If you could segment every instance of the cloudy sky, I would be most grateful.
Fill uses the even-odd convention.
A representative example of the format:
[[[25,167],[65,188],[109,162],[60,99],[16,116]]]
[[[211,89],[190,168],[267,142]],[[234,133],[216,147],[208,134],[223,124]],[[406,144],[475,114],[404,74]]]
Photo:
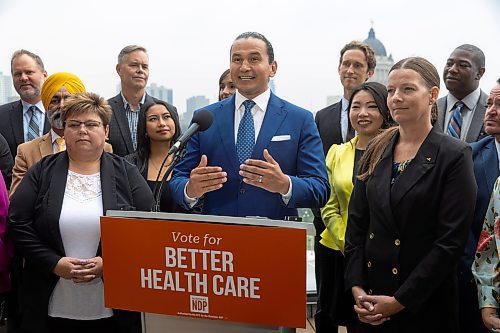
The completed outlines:
[[[273,44],[278,65],[276,88],[279,96],[314,112],[325,106],[327,95],[339,95],[342,91],[337,73],[338,55],[343,45],[349,41],[366,39],[372,20],[377,36],[396,60],[415,55],[426,57],[442,72],[446,59],[455,47],[464,43],[476,44],[486,55],[486,72],[480,86],[488,92],[500,74],[500,19],[500,0],[420,0],[414,1],[392,0],[291,0],[216,1],[198,0],[164,1],[142,0],[94,0],[78,1],[50,0],[0,0],[0,71],[10,73],[10,55],[17,49],[24,48],[39,54],[44,61],[48,72],[68,71],[80,76],[89,90],[107,97],[114,96],[119,81],[115,69],[117,55],[122,47],[129,44],[141,44],[148,49],[150,57],[150,81],[174,89],[174,103],[183,113],[187,98],[196,95],[206,95],[212,102],[216,99],[219,75],[229,66],[229,47],[236,36],[243,31],[257,31],[263,33]],[[441,95],[447,93],[443,83]]]

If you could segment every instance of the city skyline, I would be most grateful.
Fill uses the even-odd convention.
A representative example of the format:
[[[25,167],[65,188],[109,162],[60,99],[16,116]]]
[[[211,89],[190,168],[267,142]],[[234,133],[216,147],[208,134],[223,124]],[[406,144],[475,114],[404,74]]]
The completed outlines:
[[[303,1],[295,0],[255,1],[250,5],[236,5],[230,0],[211,2],[196,0],[162,3],[144,0],[139,5],[131,0],[100,2],[90,0],[76,9],[61,0],[51,0],[47,2],[2,0],[0,4],[0,24],[3,32],[0,36],[0,72],[10,75],[10,58],[14,50],[24,48],[39,54],[44,61],[49,75],[61,71],[71,72],[79,76],[89,90],[108,98],[113,97],[119,80],[115,67],[119,51],[127,44],[139,44],[147,47],[150,58],[150,71],[149,84],[153,83],[173,90],[173,102],[182,114],[186,109],[186,101],[189,97],[203,95],[213,102],[217,101],[218,77],[229,65],[229,48],[235,37],[243,31],[257,31],[263,33],[273,44],[278,66],[275,82],[278,95],[293,103],[315,112],[324,107],[327,96],[341,95],[342,89],[337,71],[339,52],[343,45],[352,40],[365,40],[373,23],[377,38],[383,43],[395,62],[405,57],[416,55],[429,59],[441,74],[447,58],[456,46],[466,43],[477,45],[486,53],[486,72],[481,81],[481,88],[488,93],[500,75],[500,49],[493,36],[500,30],[500,3],[495,0],[479,0],[473,3],[463,0],[447,0],[439,2],[424,0],[411,4],[395,0],[382,0],[375,2],[369,0]],[[447,93],[445,86],[441,84],[441,96]]]

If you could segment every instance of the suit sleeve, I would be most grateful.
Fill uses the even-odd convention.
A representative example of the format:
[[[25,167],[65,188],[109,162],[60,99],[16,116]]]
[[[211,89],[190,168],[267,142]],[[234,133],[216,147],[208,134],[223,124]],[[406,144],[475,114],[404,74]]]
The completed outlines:
[[[316,208],[323,207],[326,203],[330,194],[330,186],[329,186],[321,140],[312,115],[309,113],[304,117],[300,135],[299,146],[296,158],[296,175],[289,175],[292,183],[292,196],[287,205],[289,207],[299,207]]]
[[[361,180],[356,180],[354,188],[349,202],[348,213],[348,218],[345,239],[345,286],[348,290],[354,286],[366,286],[367,281],[365,268],[364,249],[368,230],[370,222],[370,217],[369,206],[366,194],[366,182]]]
[[[449,277],[464,248],[465,243],[473,218],[477,187],[474,176],[471,151],[470,147],[465,147],[455,154],[458,156],[450,161],[446,171],[447,176],[440,200],[435,240],[433,246],[427,254],[412,271],[408,277],[394,295],[397,300],[412,312],[417,311],[436,292],[436,288],[444,283],[445,279]]]
[[[21,146],[22,145],[18,146],[17,153],[15,159],[14,167],[12,171],[12,184],[11,186],[9,195],[12,197],[17,188],[25,175],[27,171],[28,167],[26,156],[23,151]]]
[[[152,206],[153,202],[153,195],[149,186],[142,175],[140,173],[136,166],[129,163],[125,163],[127,166],[127,174],[129,181],[132,197],[133,203],[130,203],[139,211],[151,211]]]
[[[327,170],[331,191],[329,198],[325,206],[321,210],[321,216],[323,221],[332,241],[338,249],[344,250],[344,238],[338,235],[345,235],[345,224],[340,213],[340,204],[334,186],[334,175],[336,156],[338,146],[334,144],[330,149],[326,158],[326,162]]]
[[[11,198],[9,210],[9,218],[8,225],[13,234],[16,247],[24,257],[28,258],[38,265],[49,275],[61,257],[42,239],[39,233],[36,229],[34,223],[36,218],[43,219],[45,218],[42,205],[38,199],[40,187],[40,177],[43,171],[40,163],[36,163],[33,167],[29,169],[21,183]]]
[[[10,151],[8,143],[4,137],[0,134],[0,169],[4,178],[4,181],[7,189],[9,189],[11,185],[12,177],[12,168],[14,164],[11,152]]]
[[[172,177],[170,181],[170,186],[174,200],[178,205],[187,210],[193,209],[184,201],[184,189],[189,179],[191,171],[198,166],[201,158],[199,142],[200,133],[196,133],[187,143],[186,152],[185,156],[175,168],[174,168]],[[207,163],[211,163],[209,159]]]

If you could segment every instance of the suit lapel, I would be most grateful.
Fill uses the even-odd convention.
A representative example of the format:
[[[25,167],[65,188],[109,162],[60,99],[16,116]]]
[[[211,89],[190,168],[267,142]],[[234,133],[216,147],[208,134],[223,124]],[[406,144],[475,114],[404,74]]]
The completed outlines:
[[[280,127],[282,123],[285,118],[287,113],[284,107],[284,103],[277,97],[272,93],[271,94],[267,108],[262,124],[261,128],[254,147],[251,157],[253,159],[263,159],[263,150],[267,148],[272,138]]]
[[[235,95],[229,98],[220,103],[220,109],[214,110],[213,115],[218,118],[216,122],[218,125],[217,131],[218,131],[221,141],[228,157],[228,159],[236,172],[237,173],[239,169],[238,159],[236,150],[235,139],[234,127],[235,105]]]
[[[51,133],[49,132],[43,136],[39,142],[39,147],[40,153],[42,158],[49,155],[53,154],[52,139]]]
[[[68,157],[66,152],[60,154],[54,163],[52,175],[52,180],[51,178],[48,192],[49,194],[47,202],[47,221],[49,221],[49,227],[56,241],[56,243],[61,253],[65,253],[59,226],[59,222],[65,191],[67,179],[69,163]]]
[[[375,188],[376,197],[370,198],[374,201],[373,205],[378,206],[383,211],[386,218],[383,222],[389,230],[398,235],[398,226],[395,222],[392,211],[391,200],[391,188],[392,168],[393,154],[394,146],[397,140],[398,134],[396,134],[391,140],[378,163],[369,181],[373,181]]]
[[[100,171],[101,181],[102,194],[103,208],[103,214],[105,215],[107,210],[113,209],[117,209],[118,206],[116,193],[116,176],[112,158],[107,153],[103,153],[101,159],[101,167]]]
[[[393,185],[391,191],[391,203],[394,210],[401,200],[426,173],[434,167],[436,161],[439,145],[442,137],[436,133],[436,129],[433,128],[419,149],[415,157],[397,179]]]
[[[483,126],[484,115],[486,110],[485,102],[488,98],[482,90],[472,118],[471,123],[466,136],[466,142],[476,142]]]
[[[13,106],[13,110],[9,113],[11,122],[11,126],[13,134],[14,139],[16,143],[16,145],[18,145],[24,142],[24,137],[23,114],[23,108],[22,103],[20,100],[17,105],[15,103]],[[12,153],[15,155],[15,152]]]
[[[128,121],[125,110],[123,100],[121,94],[118,94],[112,101],[114,104],[113,110],[116,110],[113,115],[115,118],[122,138],[126,145],[128,153],[134,152],[133,145],[129,126]]]
[[[341,99],[341,101],[335,104],[333,109],[333,113],[329,119],[331,119],[332,137],[332,142],[343,142],[342,132],[341,125],[342,102],[342,100]]]
[[[496,180],[499,174],[499,167],[497,153],[495,143],[495,138],[492,139],[484,148],[481,153],[481,162],[483,167],[481,168],[484,173],[485,178],[487,183],[487,188],[493,188]]]

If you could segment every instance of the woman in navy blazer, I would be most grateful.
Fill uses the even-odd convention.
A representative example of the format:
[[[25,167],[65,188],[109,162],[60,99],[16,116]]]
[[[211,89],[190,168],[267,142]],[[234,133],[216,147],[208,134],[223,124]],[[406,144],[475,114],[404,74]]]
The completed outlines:
[[[45,157],[29,169],[12,198],[9,214],[9,225],[13,233],[16,247],[24,258],[21,310],[23,332],[141,332],[140,314],[109,309],[104,306],[102,284],[103,264],[101,256],[99,217],[109,210],[151,210],[152,193],[136,167],[115,155],[103,152],[111,111],[106,101],[93,93],[73,95],[66,100],[61,117],[65,125],[64,134],[66,141],[67,151]]]
[[[423,58],[413,57],[399,61],[390,71],[388,81],[388,103],[393,119],[400,125],[375,138],[363,157],[359,176],[350,201],[345,245],[346,265],[346,286],[351,289],[356,302],[355,309],[362,323],[361,332],[458,332],[456,266],[464,246],[473,215],[476,191],[470,146],[446,135],[433,127],[437,112],[436,101],[439,91],[439,76],[433,65]]]

